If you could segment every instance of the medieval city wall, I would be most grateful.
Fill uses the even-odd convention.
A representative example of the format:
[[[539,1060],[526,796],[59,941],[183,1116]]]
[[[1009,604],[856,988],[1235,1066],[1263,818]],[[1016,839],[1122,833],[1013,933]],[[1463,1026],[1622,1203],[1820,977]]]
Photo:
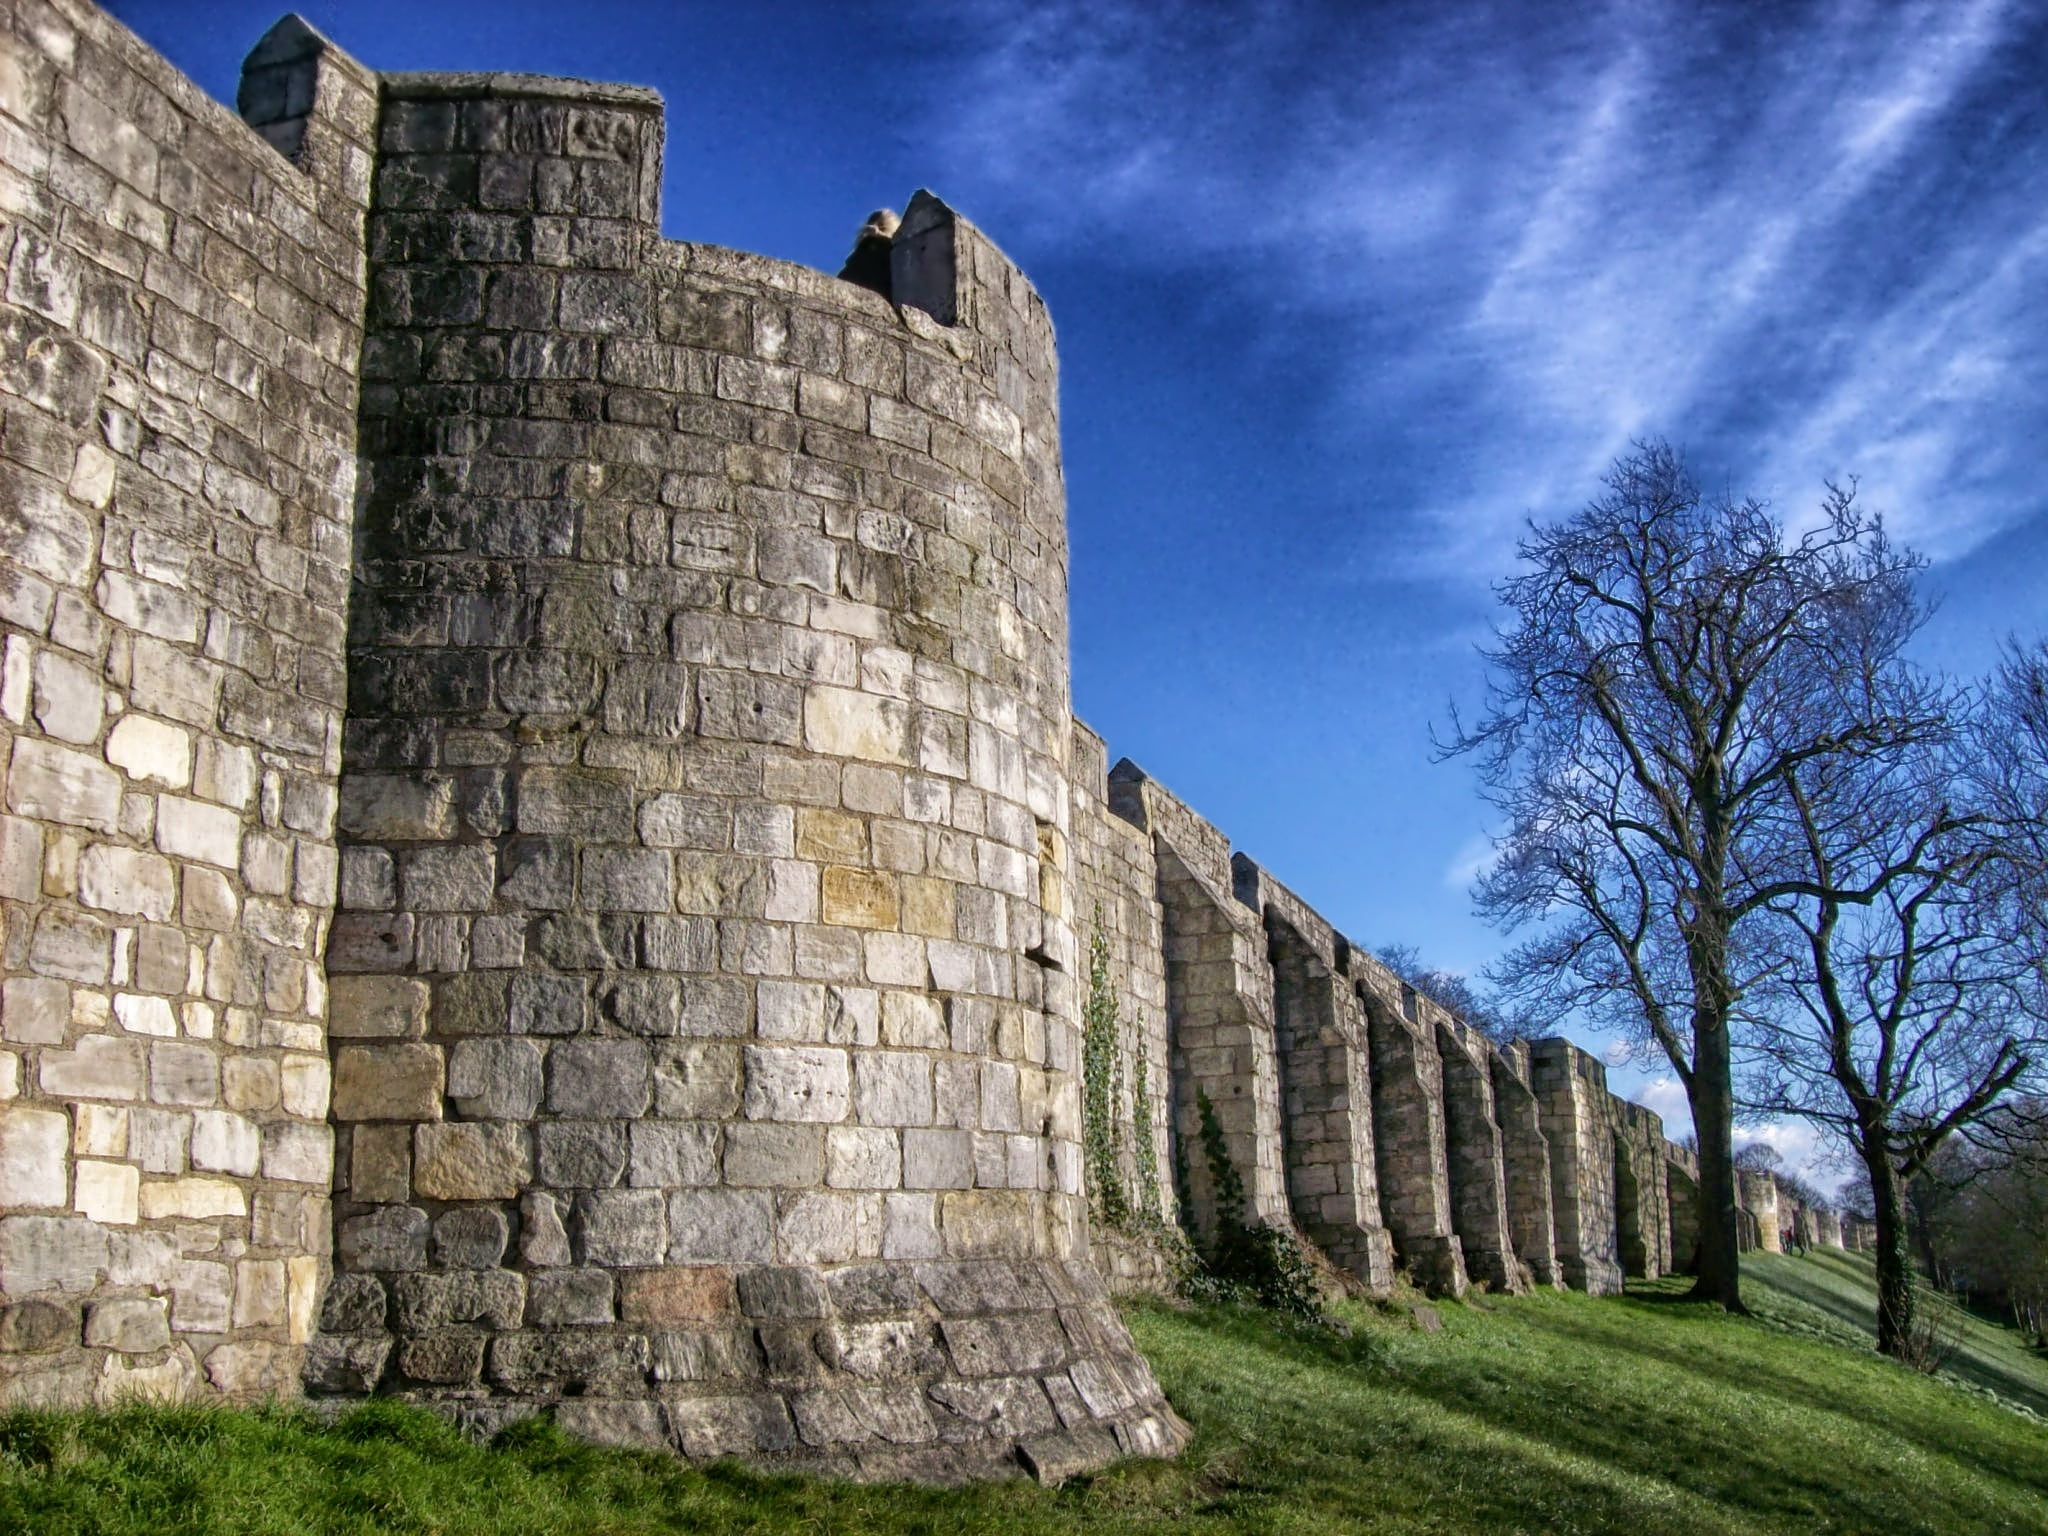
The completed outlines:
[[[791,264],[661,236],[662,103],[643,88],[494,74],[376,75],[289,17],[249,55],[236,118],[86,0],[0,0],[0,1316],[0,1402],[395,1394],[487,1430],[546,1409],[585,1437],[873,1475],[1061,1474],[1124,1454],[1172,1452],[1184,1436],[1107,1297],[1171,1284],[1178,1226],[1199,1244],[1227,1218],[1288,1229],[1364,1290],[1618,1286],[1686,1262],[1684,1156],[1567,1041],[1503,1050],[1408,985],[1071,716],[1056,351],[1047,311],[1021,271],[939,199],[919,192],[894,240],[888,297]],[[1224,1211],[1210,1140],[1243,1204]]]
[[[1199,1243],[1219,1218],[1201,1141],[1200,1103],[1206,1099],[1245,1195],[1241,1219],[1289,1228],[1369,1292],[1385,1292],[1397,1270],[1432,1292],[1456,1295],[1476,1281],[1500,1291],[1566,1283],[1598,1293],[1619,1291],[1625,1275],[1652,1279],[1691,1258],[1676,1254],[1668,1159],[1686,1156],[1664,1140],[1659,1117],[1608,1092],[1603,1065],[1565,1040],[1545,1040],[1502,1049],[1388,970],[1128,759],[1107,771],[1101,739],[1077,724],[1072,762],[1074,820],[1079,886],[1111,960],[1111,985],[1142,1014],[1150,1071],[1151,1105],[1140,1110],[1119,1099],[1119,1113],[1147,1113],[1169,1133],[1160,1155],[1169,1161],[1184,1225]],[[1114,1285],[1145,1289],[1158,1272],[1132,1260],[1127,1237],[1097,1230]],[[1121,1049],[1135,1049],[1126,1018]]]

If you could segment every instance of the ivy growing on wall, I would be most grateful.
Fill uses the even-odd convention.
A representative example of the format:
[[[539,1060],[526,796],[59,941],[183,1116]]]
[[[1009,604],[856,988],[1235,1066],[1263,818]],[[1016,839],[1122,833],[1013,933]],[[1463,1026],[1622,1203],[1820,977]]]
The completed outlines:
[[[1083,1051],[1083,1139],[1084,1169],[1090,1193],[1092,1213],[1097,1220],[1119,1229],[1129,1222],[1130,1205],[1122,1177],[1123,1124],[1119,1111],[1123,1074],[1118,1003],[1111,975],[1109,944],[1102,930],[1102,913],[1098,903],[1090,945],[1088,994],[1084,1014]]]
[[[1314,1320],[1321,1316],[1321,1292],[1311,1265],[1292,1233],[1282,1227],[1249,1223],[1245,1215],[1246,1195],[1242,1179],[1229,1155],[1223,1131],[1206,1091],[1197,1092],[1201,1144],[1210,1175],[1216,1215],[1215,1232],[1205,1257],[1206,1274],[1191,1276],[1188,1288],[1196,1294],[1234,1294],[1303,1319]]]

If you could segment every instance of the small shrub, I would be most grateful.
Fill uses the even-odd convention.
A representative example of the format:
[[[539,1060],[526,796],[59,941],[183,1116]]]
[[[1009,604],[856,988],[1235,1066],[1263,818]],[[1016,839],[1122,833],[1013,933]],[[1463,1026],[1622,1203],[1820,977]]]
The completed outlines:
[[[1216,1210],[1216,1231],[1201,1273],[1190,1275],[1182,1290],[1194,1300],[1247,1300],[1293,1317],[1314,1321],[1323,1318],[1321,1291],[1314,1271],[1295,1236],[1284,1228],[1247,1222],[1243,1182],[1232,1162],[1212,1103],[1204,1090],[1197,1098],[1202,1146],[1212,1181]]]

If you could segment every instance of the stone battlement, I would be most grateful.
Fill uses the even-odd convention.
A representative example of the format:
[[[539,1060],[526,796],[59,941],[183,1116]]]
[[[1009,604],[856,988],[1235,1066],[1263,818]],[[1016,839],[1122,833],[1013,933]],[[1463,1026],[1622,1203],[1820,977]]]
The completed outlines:
[[[1405,1266],[1438,1290],[1565,1281],[1600,1291],[1673,1262],[1672,1148],[1563,1041],[1506,1056],[1387,972],[1177,800],[1072,721],[1056,353],[1046,308],[1021,272],[939,198],[918,192],[893,243],[891,299],[790,263],[660,236],[662,101],[647,89],[505,74],[374,74],[289,17],[248,55],[236,118],[87,0],[13,0],[0,31],[0,1403],[395,1393],[486,1430],[546,1409],[587,1437],[877,1476],[1058,1475],[1124,1454],[1171,1454],[1185,1435],[1107,1298],[1158,1273],[1137,1244],[1090,1243],[1082,1152],[1081,1029],[1089,939],[1109,942],[1128,1044],[1156,1069],[1117,1112],[1148,1129],[1161,1217],[1214,1221],[1205,1168],[1184,1169],[1197,1093],[1210,1096],[1258,1220],[1292,1226],[1371,1289]]]

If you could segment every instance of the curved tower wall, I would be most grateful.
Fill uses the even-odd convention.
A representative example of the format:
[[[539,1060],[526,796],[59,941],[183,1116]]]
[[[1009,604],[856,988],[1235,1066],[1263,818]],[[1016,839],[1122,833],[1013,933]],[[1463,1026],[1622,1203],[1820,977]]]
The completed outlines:
[[[661,107],[650,91],[508,76],[386,76],[374,198],[349,720],[341,791],[342,897],[332,943],[338,1250],[314,1386],[394,1390],[495,1423],[549,1403],[578,1431],[707,1453],[768,1451],[880,1470],[1167,1447],[1173,1421],[1083,1259],[1075,948],[1068,901],[1066,552],[1052,331],[1037,294],[983,236],[920,193],[897,240],[895,292],[910,308],[792,264],[658,239]]]

